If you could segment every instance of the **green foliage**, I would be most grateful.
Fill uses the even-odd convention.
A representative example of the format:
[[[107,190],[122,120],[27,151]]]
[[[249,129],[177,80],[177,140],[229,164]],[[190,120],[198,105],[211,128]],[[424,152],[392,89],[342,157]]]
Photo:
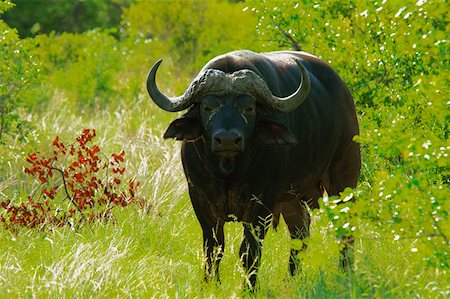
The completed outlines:
[[[31,50],[34,46],[34,41],[30,40],[21,40],[18,36],[16,30],[11,28],[2,20],[0,20],[0,59],[2,62],[0,65],[0,144],[7,134],[22,141],[27,133],[27,122],[21,119],[18,109],[26,94],[26,90],[39,81],[39,61],[30,54]],[[1,1],[0,11],[3,11],[11,7],[10,3]]]
[[[334,223],[339,234],[350,233],[367,221],[385,236],[397,240],[410,240],[412,245],[418,239],[426,239],[425,248],[420,250],[433,252],[433,256],[424,257],[426,264],[446,270],[450,266],[449,259],[450,230],[448,213],[450,154],[450,101],[447,93],[450,77],[448,70],[450,63],[447,28],[450,21],[448,3],[440,1],[384,1],[380,2],[362,1],[330,1],[323,3],[300,1],[271,2],[267,1],[255,2],[253,9],[259,17],[258,33],[266,39],[266,48],[282,46],[300,49],[319,55],[329,62],[343,78],[354,96],[361,119],[361,134],[356,140],[362,144],[363,154],[363,168],[360,186],[354,191],[345,191],[341,198],[349,198],[351,192],[356,192],[357,203],[336,207],[337,198],[324,203],[323,210]],[[344,214],[351,214],[353,218],[349,219]]]
[[[24,18],[39,33],[49,33],[29,39],[20,39],[16,31],[0,20],[1,86],[2,105],[8,104],[0,153],[0,201],[8,199],[16,203],[35,191],[46,196],[23,171],[29,154],[53,142],[55,134],[66,141],[85,127],[95,127],[100,132],[99,145],[106,152],[127,151],[126,167],[141,183],[138,205],[114,212],[118,222],[97,223],[74,232],[60,227],[43,233],[26,229],[18,231],[0,230],[0,293],[18,297],[97,297],[240,297],[243,274],[238,256],[242,225],[235,223],[226,225],[227,243],[221,270],[222,284],[201,285],[202,273],[201,231],[189,202],[180,162],[178,145],[161,139],[162,132],[175,116],[161,111],[149,102],[145,89],[145,77],[153,62],[163,57],[164,63],[156,80],[163,91],[174,94],[182,92],[204,63],[214,56],[240,48],[256,50],[302,49],[320,56],[331,64],[346,82],[354,96],[360,118],[363,165],[359,186],[354,190],[346,189],[340,197],[324,199],[320,211],[314,211],[311,238],[304,240],[309,249],[301,253],[303,273],[292,279],[286,275],[289,247],[303,245],[290,242],[288,230],[281,224],[276,232],[271,230],[266,238],[260,274],[261,288],[254,297],[303,298],[419,297],[448,298],[449,181],[450,124],[448,31],[449,17],[448,1],[289,1],[102,1],[74,1],[47,1],[48,6],[32,5],[35,1],[20,1],[28,10],[21,10],[19,6],[9,12],[7,20]],[[349,233],[356,236],[355,269],[353,275],[337,273],[340,246],[334,236]],[[20,131],[25,119],[33,124],[26,139]],[[74,17],[70,5],[85,7],[85,13]],[[0,13],[13,6],[8,1],[0,1]],[[57,19],[63,13],[67,15],[67,27]],[[120,25],[118,16],[117,5],[124,8]],[[110,8],[113,14],[103,19]],[[100,12],[94,16],[91,8]]]
[[[243,10],[244,6],[241,2],[231,4],[224,1],[139,1],[125,10],[123,19],[124,35],[138,43],[143,43],[147,47],[160,49],[164,52],[169,52],[171,57],[179,68],[194,68],[196,72],[208,60],[216,55],[240,48],[253,47],[257,38],[253,32],[256,24],[256,18]]]
[[[87,1],[79,0],[48,0],[44,1],[28,0],[14,0],[17,9],[5,13],[4,20],[12,27],[16,28],[22,37],[45,33],[48,34],[52,32],[60,33],[65,32],[80,33],[87,30],[99,27],[106,28],[114,28],[118,30],[122,11],[122,7],[129,5],[134,0],[91,0]]]
[[[0,1],[0,14],[2,14],[7,11],[11,9],[11,8],[15,6],[14,5],[12,2],[4,0]]]
[[[449,20],[448,6],[440,1],[433,2],[421,1],[383,1],[383,3],[370,1],[330,1],[318,4],[314,1],[300,1],[271,2],[267,1],[257,2],[254,9],[260,17],[258,28],[260,34],[266,41],[266,47],[271,48],[285,47],[299,48],[322,57],[334,67],[344,79],[354,95],[359,107],[374,106],[384,104],[397,106],[406,103],[403,92],[408,92],[421,77],[441,74],[449,64],[448,45],[446,30]],[[448,76],[435,83],[438,90],[444,83],[448,84]]]
[[[106,104],[112,102],[116,99],[115,92],[116,87],[120,85],[120,78],[116,77],[121,66],[121,58],[122,54],[119,50],[117,40],[107,32],[101,31],[90,31],[80,34],[64,33],[57,36],[53,34],[39,36],[35,39],[39,45],[35,52],[43,63],[43,72],[47,75],[46,80],[55,90],[59,90],[66,97],[70,103],[73,103],[75,108],[81,109],[90,108],[104,108]]]

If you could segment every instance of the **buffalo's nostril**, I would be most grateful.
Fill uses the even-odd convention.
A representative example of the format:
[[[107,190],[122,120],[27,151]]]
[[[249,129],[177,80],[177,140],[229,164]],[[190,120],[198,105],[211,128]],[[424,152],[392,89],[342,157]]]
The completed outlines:
[[[238,152],[243,150],[243,145],[244,141],[242,133],[234,130],[228,131],[222,130],[217,132],[213,136],[213,151],[217,152],[221,152],[232,151]]]

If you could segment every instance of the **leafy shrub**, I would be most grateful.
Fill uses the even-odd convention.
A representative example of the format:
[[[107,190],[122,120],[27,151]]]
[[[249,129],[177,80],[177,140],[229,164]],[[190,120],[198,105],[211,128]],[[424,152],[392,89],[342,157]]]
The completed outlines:
[[[123,37],[131,40],[138,44],[143,44],[146,49],[150,48],[154,51],[158,51],[161,56],[169,53],[178,69],[183,68],[191,68],[198,72],[205,62],[214,56],[236,49],[247,48],[255,43],[257,37],[254,33],[256,18],[242,10],[245,6],[241,3],[229,3],[225,1],[171,1],[169,5],[162,1],[139,1],[124,10],[123,21]]]
[[[113,28],[118,29],[123,6],[129,5],[132,0],[93,0],[89,1],[71,0],[60,1],[60,0],[35,1],[23,0],[14,0],[16,8],[5,15],[5,21],[13,27],[17,28],[21,36],[30,36],[43,33],[49,34],[54,31],[60,33],[65,32],[78,33],[99,27],[106,28]]]
[[[445,30],[448,23],[448,6],[441,2],[419,1],[385,1],[381,2],[363,1],[330,1],[322,3],[309,0],[301,2],[296,1],[273,2],[267,1],[255,2],[254,9],[259,17],[258,31],[261,37],[266,41],[265,46],[271,48],[287,47],[301,49],[320,56],[333,65],[345,80],[360,107],[377,106],[382,104],[401,105],[407,102],[401,93],[410,89],[424,76],[440,74],[449,63],[448,50]],[[444,80],[436,82],[436,86],[443,86]]]
[[[97,31],[91,31],[86,33],[78,34],[64,33],[58,36],[52,34],[48,36],[44,35],[38,36],[36,40],[40,46],[34,50],[44,66],[43,72],[48,76],[45,79],[54,90],[62,92],[69,101],[76,109],[85,110],[102,109],[107,104],[113,102],[115,98],[120,98],[120,95],[116,95],[116,87],[120,84],[120,80],[116,77],[121,65],[121,54],[118,47],[116,39],[107,32]]]
[[[23,101],[24,92],[39,81],[39,63],[32,55],[30,50],[35,46],[33,40],[21,40],[18,35],[16,30],[9,27],[4,21],[0,19],[0,59],[2,62],[0,65],[0,144],[4,139],[7,134],[16,139],[23,140],[27,133],[29,124],[21,117],[18,111]],[[1,1],[0,4],[0,14],[13,6],[10,3]]]
[[[265,47],[270,49],[278,46],[300,49],[317,54],[332,65],[346,82],[354,96],[360,117],[361,134],[355,139],[362,144],[363,166],[359,187],[355,190],[347,190],[338,198],[333,198],[322,203],[322,210],[340,234],[350,233],[367,224],[374,231],[378,231],[385,237],[414,244],[418,240],[424,243],[425,261],[428,265],[440,268],[449,268],[450,227],[448,214],[450,154],[449,134],[450,104],[446,91],[450,81],[448,69],[449,62],[447,26],[449,22],[448,6],[442,2],[420,1],[372,1],[320,2],[306,0],[301,2],[296,1],[274,2],[265,1],[252,3],[260,21],[258,27],[260,36],[266,40]],[[336,204],[346,200],[352,193],[358,200],[354,203],[348,202],[338,208]],[[419,249],[411,245],[412,252]]]
[[[126,184],[123,179],[125,168],[121,165],[125,162],[123,150],[118,154],[112,154],[111,158],[106,157],[100,150],[99,146],[92,143],[92,139],[96,136],[95,130],[85,129],[73,144],[65,144],[56,137],[52,144],[53,154],[45,155],[38,152],[30,154],[26,161],[31,165],[23,171],[34,177],[40,184],[33,194],[29,195],[27,201],[20,203],[15,203],[7,199],[0,202],[0,221],[5,228],[13,228],[17,226],[36,227],[43,229],[49,226],[66,226],[76,227],[83,223],[90,223],[94,221],[103,221],[111,219],[113,207],[125,207],[134,201],[139,182],[130,180]]]

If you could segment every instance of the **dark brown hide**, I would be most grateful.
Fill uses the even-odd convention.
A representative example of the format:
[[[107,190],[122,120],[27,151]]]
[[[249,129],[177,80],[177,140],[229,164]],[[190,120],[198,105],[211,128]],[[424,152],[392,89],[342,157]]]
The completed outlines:
[[[276,223],[282,213],[293,238],[302,239],[309,235],[310,220],[306,205],[313,209],[318,207],[318,201],[325,189],[330,196],[337,195],[347,187],[355,187],[360,173],[360,146],[352,138],[359,133],[354,103],[351,94],[342,80],[330,66],[316,57],[304,52],[283,51],[257,54],[249,51],[236,51],[215,58],[205,65],[201,73],[210,70],[218,70],[228,75],[243,70],[251,70],[263,80],[272,94],[277,97],[286,97],[296,92],[303,76],[299,64],[306,68],[310,83],[308,95],[301,105],[289,112],[281,112],[259,98],[257,93],[249,91],[248,95],[256,100],[256,104],[245,104],[247,108],[240,108],[242,91],[225,90],[221,93],[217,93],[205,103],[208,92],[192,97],[189,113],[172,124],[166,136],[184,140],[182,148],[182,160],[189,187],[189,192],[194,209],[202,228],[206,257],[206,275],[216,275],[224,246],[223,224],[228,221],[238,220],[244,222],[244,238],[240,251],[242,261],[249,274],[250,288],[256,283],[256,270],[260,262],[262,242],[271,218]],[[214,137],[214,131],[239,132],[227,135],[228,153],[212,152],[212,145],[221,146],[223,141]],[[296,269],[296,251],[292,249],[290,265],[291,273]],[[190,125],[183,127],[181,121]],[[183,136],[196,136],[191,139]],[[184,128],[180,134],[179,126]]]

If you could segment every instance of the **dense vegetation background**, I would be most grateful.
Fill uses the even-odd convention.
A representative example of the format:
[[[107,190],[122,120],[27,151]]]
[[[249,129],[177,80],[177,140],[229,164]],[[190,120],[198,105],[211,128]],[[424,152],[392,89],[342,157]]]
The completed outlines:
[[[239,296],[243,276],[237,256],[240,236],[240,224],[228,224],[226,256],[223,263],[221,285],[202,286],[201,231],[190,206],[180,165],[177,143],[160,139],[162,131],[175,116],[159,111],[147,96],[144,85],[147,71],[157,59],[165,59],[158,78],[160,87],[169,94],[180,94],[205,62],[217,55],[242,48],[258,51],[293,49],[308,51],[330,63],[348,85],[355,99],[361,128],[357,141],[362,145],[363,167],[359,186],[354,190],[346,190],[340,198],[324,199],[320,211],[314,211],[313,231],[303,258],[303,273],[294,278],[287,277],[288,248],[291,244],[286,230],[271,231],[265,244],[258,297],[448,297],[450,293],[449,266],[450,224],[449,219],[450,153],[449,42],[449,5],[447,0],[320,1],[143,1],[123,0],[17,1],[0,0],[0,16],[0,202],[18,206],[53,199],[50,215],[73,207],[61,187],[51,199],[44,191],[48,183],[23,172],[29,165],[30,154],[54,155],[55,137],[70,143],[86,128],[97,129],[96,143],[106,155],[125,151],[125,178],[141,182],[133,204],[114,208],[112,218],[76,225],[69,219],[64,227],[19,225],[14,223],[6,204],[0,206],[3,227],[0,231],[0,294],[16,297],[31,296],[113,296],[228,297]],[[355,272],[343,275],[337,271],[339,245],[333,236],[349,231],[356,235]],[[51,184],[63,186],[63,179],[55,176]],[[355,203],[346,201],[352,196],[358,198]],[[88,153],[97,152],[94,146]]]

